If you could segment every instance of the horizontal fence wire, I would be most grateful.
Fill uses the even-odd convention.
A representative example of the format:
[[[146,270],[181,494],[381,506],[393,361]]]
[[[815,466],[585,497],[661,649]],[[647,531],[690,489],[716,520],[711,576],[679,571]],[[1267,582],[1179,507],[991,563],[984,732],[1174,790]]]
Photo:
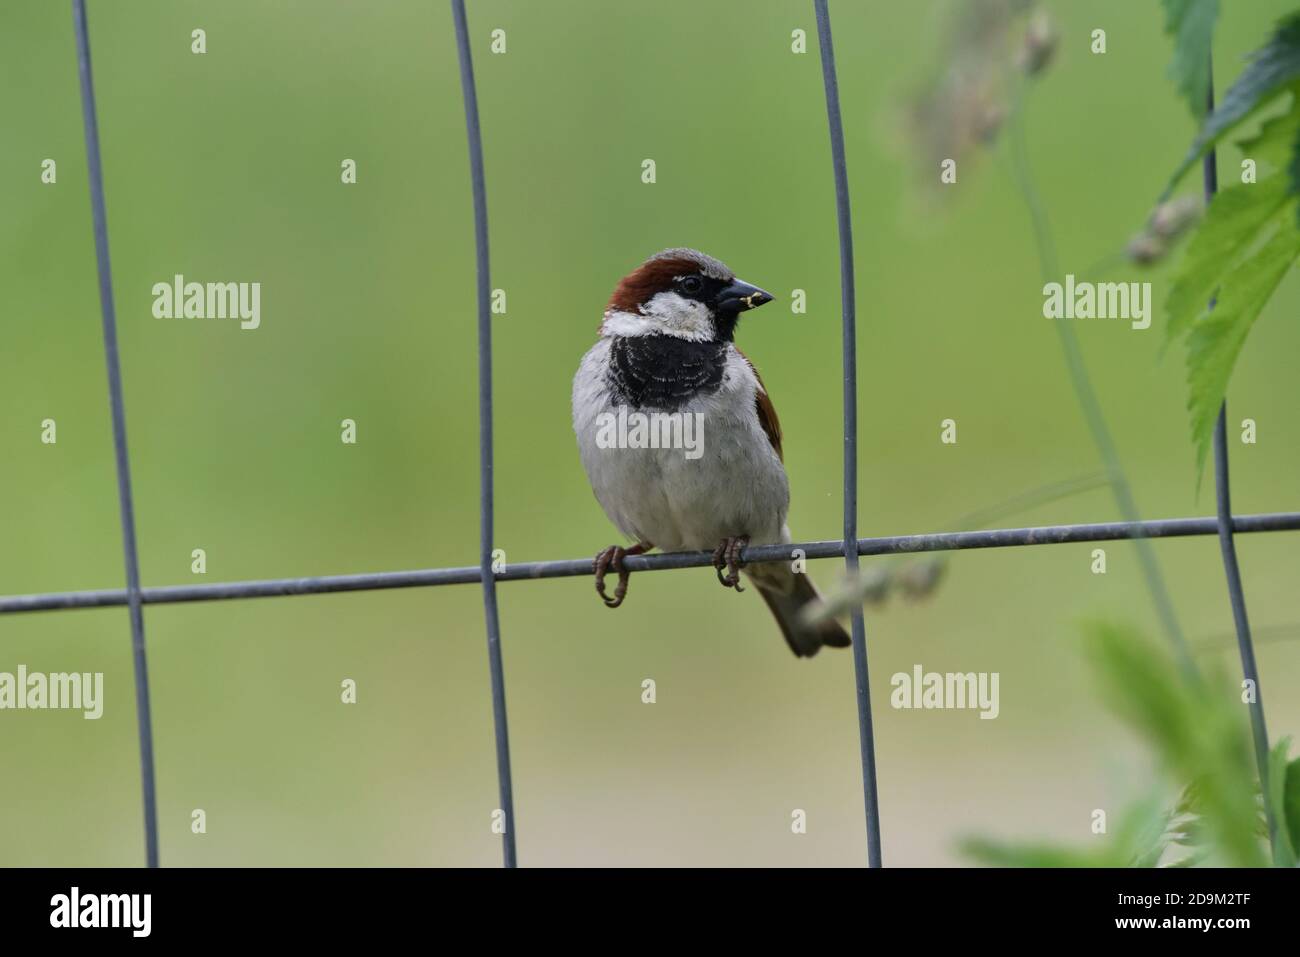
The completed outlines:
[[[1123,522],[1057,525],[919,534],[857,539],[857,555],[870,556],[1077,543],[1218,535],[1220,524],[1215,516]],[[143,587],[140,592],[143,604],[168,604],[481,583],[483,571],[478,565],[413,570],[201,584]],[[0,614],[127,605],[127,592],[121,588],[6,596],[0,597]],[[743,563],[842,558],[845,552],[841,539],[746,547],[739,556]],[[497,582],[589,576],[594,572],[591,557],[575,559],[508,564],[493,573]],[[632,573],[712,566],[711,552],[675,552],[627,557],[622,564]],[[1231,529],[1236,534],[1300,530],[1300,511],[1232,516]]]
[[[152,727],[140,581],[123,394],[112,283],[101,160],[86,12],[84,0],[71,0],[77,54],[102,323],[124,554],[126,585],[123,602],[129,607],[141,772],[146,866],[157,867],[159,862]]]

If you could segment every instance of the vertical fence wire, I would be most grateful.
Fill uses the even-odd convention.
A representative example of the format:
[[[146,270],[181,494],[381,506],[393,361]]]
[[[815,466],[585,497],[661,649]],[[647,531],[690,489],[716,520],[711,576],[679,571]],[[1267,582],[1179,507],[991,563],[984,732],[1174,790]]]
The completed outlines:
[[[1277,825],[1269,792],[1268,758],[1269,748],[1260,681],[1255,656],[1234,539],[1233,518],[1231,508],[1226,409],[1226,397],[1219,411],[1213,438],[1214,469],[1219,541],[1244,678],[1252,682],[1254,695],[1249,707],[1252,735],[1268,831],[1270,847],[1276,843]],[[1212,146],[1203,159],[1203,180],[1205,201],[1209,203],[1217,191],[1216,151]],[[1207,116],[1214,113],[1213,69],[1211,59],[1207,100]]]
[[[844,555],[849,575],[856,573],[859,562],[857,543],[857,377],[855,309],[855,285],[851,217],[842,121],[827,0],[814,0],[832,154],[839,239],[842,300],[842,343],[844,390]],[[852,649],[855,672],[869,867],[878,868],[882,863],[874,735],[871,708],[865,625],[861,606],[855,604],[852,614]]]
[[[480,573],[483,590],[500,801],[504,819],[503,850],[504,866],[516,867],[515,825],[503,665],[495,577],[492,567],[494,526],[493,443],[492,360],[488,229],[483,160],[475,81],[464,0],[451,0],[456,35],[466,122],[473,201],[477,271],[478,387],[480,455]]]
[[[113,294],[99,140],[86,15],[84,0],[72,0],[91,203],[104,343],[125,563],[127,598],[130,619],[142,785],[146,858],[147,867],[158,867],[156,799],[150,700],[144,633],[141,592],[122,385]]]

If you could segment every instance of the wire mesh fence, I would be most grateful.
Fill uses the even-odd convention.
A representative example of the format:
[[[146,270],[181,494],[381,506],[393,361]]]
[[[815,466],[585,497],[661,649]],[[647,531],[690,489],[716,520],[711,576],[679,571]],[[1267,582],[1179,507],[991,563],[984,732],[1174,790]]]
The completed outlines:
[[[493,565],[494,513],[491,294],[487,208],[482,145],[469,28],[464,0],[450,0],[463,94],[475,231],[478,355],[480,562],[469,566],[176,586],[144,586],[140,579],[99,140],[85,0],[72,0],[110,407],[126,580],[124,588],[0,596],[0,614],[121,606],[129,608],[140,758],[146,865],[158,867],[157,808],[143,606],[477,583],[482,587],[503,833],[503,861],[510,868],[518,862],[497,583],[591,575],[591,558]],[[828,0],[813,0],[822,66],[838,226],[842,307],[843,415],[843,538],[745,547],[740,556],[745,563],[840,558],[852,574],[862,556],[1213,535],[1219,536],[1244,676],[1259,684],[1233,538],[1234,534],[1300,530],[1300,512],[1232,515],[1224,411],[1220,415],[1214,446],[1217,516],[979,530],[862,538],[857,535],[857,375],[854,258],[847,167]],[[882,851],[866,635],[862,609],[857,605],[851,616],[868,864],[881,867]],[[711,566],[714,558],[706,551],[630,556],[623,562],[629,573]],[[1260,693],[1250,706],[1261,780],[1265,780],[1268,747]],[[1206,196],[1215,191],[1213,150],[1205,159]]]

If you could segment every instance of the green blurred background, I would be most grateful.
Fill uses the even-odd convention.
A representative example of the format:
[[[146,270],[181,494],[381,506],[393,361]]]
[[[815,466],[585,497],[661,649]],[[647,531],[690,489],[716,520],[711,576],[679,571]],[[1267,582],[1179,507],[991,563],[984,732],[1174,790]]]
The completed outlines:
[[[473,225],[452,22],[446,2],[90,2],[90,18],[143,579],[152,585],[474,564],[478,550]],[[739,331],[781,411],[796,538],[836,538],[841,526],[839,284],[832,182],[812,4],[787,0],[635,3],[474,0],[469,4],[486,158],[494,285],[508,291],[508,314],[494,318],[498,542],[512,562],[588,555],[617,538],[591,494],[570,432],[569,383],[615,280],[645,256],[670,244],[702,247],[780,297]],[[852,665],[847,652],[793,660],[757,595],[725,592],[704,569],[638,576],[622,610],[606,611],[586,578],[502,585],[500,593],[521,863],[537,865],[858,865],[865,857]],[[501,845],[488,826],[497,796],[480,590],[456,587],[147,608],[146,626],[153,695],[162,863],[172,865],[496,865]],[[959,183],[934,202],[932,163],[905,137],[905,104],[939,73],[958,2],[832,2],[857,242],[861,535],[941,530],[966,511],[1099,467],[1042,305],[1035,248],[1003,138],[960,159]],[[1088,841],[1091,809],[1117,808],[1156,780],[1145,751],[1101,708],[1080,653],[1080,621],[1105,616],[1156,630],[1132,546],[1111,544],[1106,576],[1089,573],[1091,545],[956,554],[941,588],[925,603],[894,602],[867,615],[886,864],[959,864],[955,840],[968,832]],[[122,586],[123,573],[71,17],[64,1],[7,0],[0,9],[0,285],[5,293],[0,386],[0,594]],[[1082,273],[1137,231],[1194,129],[1165,72],[1170,52],[1157,2],[1048,3],[1063,45],[1028,97],[1029,152],[1058,238],[1062,271]],[[0,864],[109,865],[143,861],[127,612],[113,609],[0,617],[0,670],[105,671],[106,713],[95,723],[74,712],[0,712]],[[1110,277],[1153,280],[1158,320],[1147,333],[1100,321],[1076,324],[1144,516],[1211,514],[1211,483],[1197,497],[1179,353],[1158,356],[1168,263],[1146,276],[1121,266]],[[1231,383],[1230,419],[1257,419],[1258,445],[1232,445],[1234,505],[1240,513],[1300,508],[1300,427],[1294,378],[1300,282],[1290,276],[1257,325]],[[1215,539],[1156,544],[1187,634],[1232,668],[1231,621]],[[178,273],[199,281],[261,281],[262,327],[152,318],[150,286]],[[919,663],[929,670],[1001,672],[1001,715],[891,710],[889,676]],[[1300,537],[1277,533],[1238,540],[1252,621],[1260,628],[1300,623],[1294,587]],[[1282,639],[1258,648],[1272,735],[1300,731],[1300,644]],[[1215,42],[1220,90],[1290,1],[1227,4]],[[1117,519],[1109,492],[1104,488],[1008,519],[1014,525]],[[958,446],[937,441],[946,417],[959,421]],[[1109,32],[1104,57],[1086,48],[1094,26]],[[190,574],[191,549],[207,549],[207,576]],[[40,444],[42,419],[58,420],[58,445]],[[342,679],[358,681],[358,704],[339,703]],[[358,184],[340,184],[342,159],[358,161]],[[792,289],[808,290],[808,314],[790,313]],[[340,443],[341,419],[357,420],[358,444]],[[791,53],[791,30],[808,31],[808,55]],[[808,834],[791,834],[792,809],[808,811]],[[44,158],[58,161],[57,185],[40,184]],[[190,53],[192,29],[206,29],[208,53]],[[657,681],[658,703],[641,704],[642,679]],[[193,808],[207,811],[207,834],[190,833]],[[656,159],[658,183],[641,183],[642,159]],[[506,30],[507,53],[488,53],[495,28]],[[838,563],[820,562],[811,572],[832,584]]]

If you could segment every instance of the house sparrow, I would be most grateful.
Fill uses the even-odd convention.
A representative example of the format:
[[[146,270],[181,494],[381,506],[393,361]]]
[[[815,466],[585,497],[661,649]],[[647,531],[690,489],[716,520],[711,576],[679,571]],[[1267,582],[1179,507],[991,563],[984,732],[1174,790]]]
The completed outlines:
[[[605,548],[594,559],[596,591],[609,607],[618,607],[626,595],[629,577],[622,560],[656,547],[668,551],[712,549],[718,581],[741,592],[739,554],[746,546],[793,541],[786,525],[789,497],[777,414],[753,365],[732,342],[741,313],[773,300],[771,294],[738,279],[724,263],[692,249],[674,247],[653,256],[618,282],[604,314],[599,339],[583,358],[573,383],[572,413],[580,454],[596,497],[613,523],[637,544]],[[800,612],[820,596],[808,577],[782,561],[744,568],[771,610],[794,654],[811,657],[824,645],[847,647],[851,639],[834,620],[808,625]],[[606,593],[605,575],[610,568],[619,575],[613,598]],[[695,443],[683,449],[681,438]]]

